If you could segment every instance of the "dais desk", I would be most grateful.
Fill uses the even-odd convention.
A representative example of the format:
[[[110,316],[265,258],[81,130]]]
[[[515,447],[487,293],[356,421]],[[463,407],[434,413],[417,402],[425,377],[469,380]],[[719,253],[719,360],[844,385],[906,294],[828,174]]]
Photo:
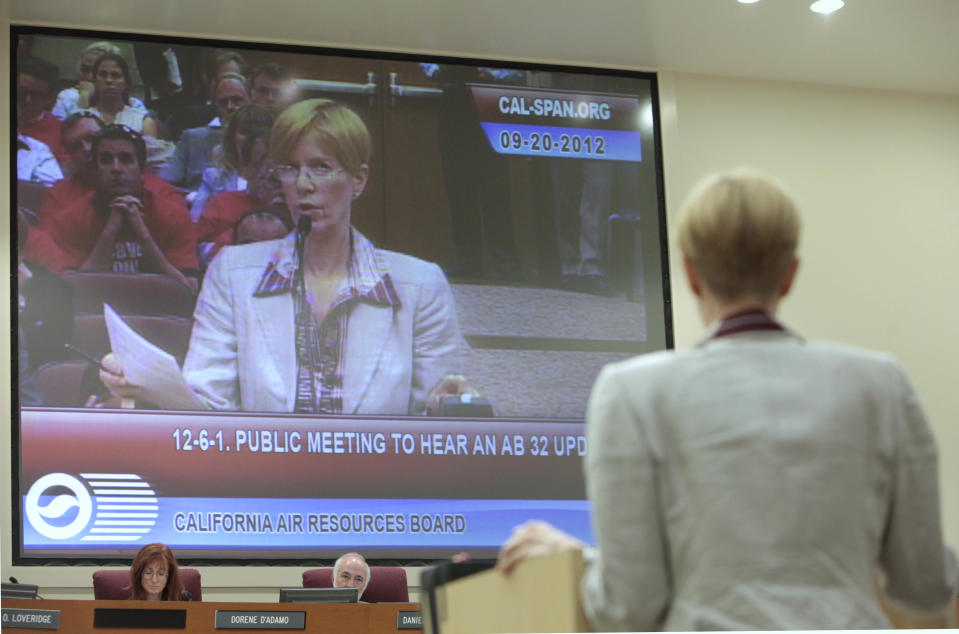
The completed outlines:
[[[204,602],[171,602],[5,599],[1,607],[30,610],[57,610],[60,614],[59,627],[56,631],[83,634],[134,631],[141,634],[184,632],[196,634],[237,631],[290,631],[335,632],[339,634],[395,634],[398,630],[398,613],[403,612],[419,612],[420,604],[323,604]],[[131,631],[124,628],[94,627],[94,616],[97,609],[128,610],[186,610],[185,628],[137,628]],[[247,612],[305,612],[305,630],[276,630],[268,627],[244,629],[216,629],[216,611]],[[4,631],[19,632],[41,632],[50,630],[22,627],[6,622],[1,624]]]

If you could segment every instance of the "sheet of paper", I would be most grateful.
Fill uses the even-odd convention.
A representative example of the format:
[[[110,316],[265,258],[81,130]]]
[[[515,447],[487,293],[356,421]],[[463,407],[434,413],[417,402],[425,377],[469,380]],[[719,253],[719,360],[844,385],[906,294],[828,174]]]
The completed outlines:
[[[181,371],[174,357],[150,342],[134,331],[108,304],[104,304],[104,314],[112,351],[122,367],[127,381],[142,388],[148,400],[158,406],[167,409],[203,410],[208,409],[194,394],[184,380]]]

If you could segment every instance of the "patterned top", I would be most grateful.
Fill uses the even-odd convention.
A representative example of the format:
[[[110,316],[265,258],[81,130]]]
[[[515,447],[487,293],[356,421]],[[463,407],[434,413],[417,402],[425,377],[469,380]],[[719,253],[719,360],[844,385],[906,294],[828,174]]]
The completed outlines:
[[[300,316],[306,312],[299,309],[301,305],[297,299],[296,349],[297,353],[297,385],[294,411],[298,413],[341,413],[343,408],[343,363],[346,356],[345,346],[349,315],[353,307],[359,302],[366,302],[398,310],[402,304],[389,276],[377,263],[375,246],[355,229],[351,229],[351,245],[347,276],[343,281],[325,318],[320,323],[314,318],[301,321]],[[290,232],[267,266],[254,292],[254,296],[261,297],[293,293],[297,297],[294,287],[296,269],[295,232]],[[308,292],[305,300],[311,307],[315,301]]]
[[[118,125],[124,125],[134,130],[139,133],[142,133],[144,120],[150,113],[146,110],[127,105],[114,115],[113,124]],[[107,121],[104,115],[97,107],[91,107],[83,111],[93,114],[102,120]]]

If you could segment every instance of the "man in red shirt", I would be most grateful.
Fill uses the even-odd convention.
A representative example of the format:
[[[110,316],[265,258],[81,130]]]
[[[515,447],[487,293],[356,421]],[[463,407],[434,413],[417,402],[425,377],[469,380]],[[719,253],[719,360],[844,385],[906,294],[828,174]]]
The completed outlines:
[[[84,161],[84,143],[74,144],[77,168],[69,186],[78,196],[54,209],[48,200],[35,241],[32,236],[27,248],[27,258],[59,274],[67,269],[129,273],[151,272],[170,275],[190,286],[196,285],[187,275],[197,269],[194,230],[182,196],[171,186],[158,187],[149,182],[157,179],[145,176],[146,149],[142,136],[124,126],[112,125],[93,135],[89,151],[92,161]],[[92,178],[93,189],[82,191],[86,178]]]
[[[42,227],[60,211],[71,206],[82,196],[94,190],[96,179],[96,172],[92,159],[92,146],[94,138],[105,125],[96,115],[86,112],[79,112],[71,115],[62,123],[61,130],[62,145],[68,154],[67,160],[63,163],[68,177],[56,182],[50,189],[39,211]]]
[[[26,57],[18,64],[17,91],[18,131],[22,134],[40,141],[49,147],[59,162],[64,163],[69,157],[61,142],[61,121],[49,112],[55,98],[55,89],[59,73],[57,67],[49,61],[35,57]]]
[[[246,191],[235,191],[221,192],[210,198],[203,213],[196,226],[196,236],[202,255],[202,263],[204,268],[222,247],[234,243],[234,231],[238,220],[255,209],[271,210],[283,222],[288,221],[292,229],[292,218],[283,200],[279,183],[273,174],[271,163],[267,160],[261,165],[256,178],[248,183]]]
[[[68,177],[55,183],[50,189],[39,212],[41,219],[41,223],[73,205],[77,199],[96,189],[96,166],[92,159],[92,148],[95,137],[104,127],[102,120],[93,113],[81,111],[70,115],[63,122],[61,127],[62,143],[69,157],[65,164],[65,171]],[[175,197],[180,191],[151,172],[143,171],[143,188],[156,196]]]

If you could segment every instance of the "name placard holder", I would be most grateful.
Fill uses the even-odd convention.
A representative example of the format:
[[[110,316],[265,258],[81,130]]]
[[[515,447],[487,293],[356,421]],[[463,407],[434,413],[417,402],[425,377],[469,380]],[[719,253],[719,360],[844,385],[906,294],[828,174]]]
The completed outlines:
[[[423,620],[422,613],[418,611],[399,611],[397,614],[397,629],[423,629]]]
[[[93,628],[142,628],[165,629],[186,629],[186,609],[142,609],[94,608]]]
[[[4,628],[9,627],[13,627],[29,629],[59,629],[60,619],[60,610],[27,609],[13,608],[3,608],[0,617],[0,622]]]
[[[306,612],[300,611],[239,611],[217,610],[215,614],[215,629],[297,629],[301,630],[305,629]]]

